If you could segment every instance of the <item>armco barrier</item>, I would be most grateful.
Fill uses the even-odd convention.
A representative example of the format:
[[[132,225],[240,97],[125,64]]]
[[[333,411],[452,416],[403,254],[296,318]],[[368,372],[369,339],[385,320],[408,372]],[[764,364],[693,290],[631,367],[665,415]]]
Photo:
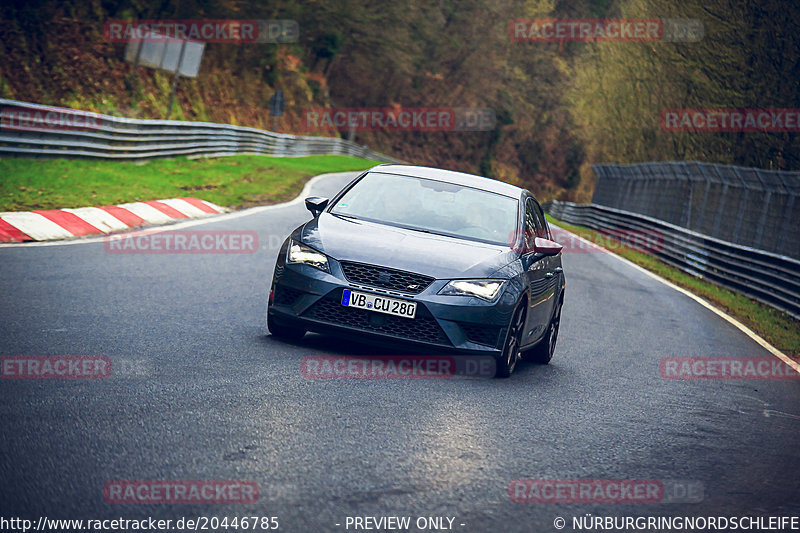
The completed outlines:
[[[800,319],[800,261],[789,257],[728,242],[701,234],[654,218],[613,208],[592,204],[579,205],[569,202],[553,201],[544,205],[546,211],[552,216],[567,223],[584,226],[605,233],[615,231],[645,231],[661,233],[663,240],[652,252],[666,262],[686,272],[737,291]]]
[[[82,157],[127,160],[141,160],[174,156],[211,157],[250,154],[281,156],[331,155],[349,155],[382,162],[399,163],[403,162],[341,138],[290,135],[272,132],[255,128],[203,122],[133,119],[4,99],[0,99],[0,158],[4,155],[31,157]]]

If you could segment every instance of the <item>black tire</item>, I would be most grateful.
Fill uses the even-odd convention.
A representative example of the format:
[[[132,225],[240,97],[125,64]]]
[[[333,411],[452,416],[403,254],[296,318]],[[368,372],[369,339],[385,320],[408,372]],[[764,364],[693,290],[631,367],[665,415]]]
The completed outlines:
[[[299,326],[286,323],[275,318],[268,310],[267,313],[267,327],[272,335],[280,339],[294,341],[302,339],[306,333],[306,329]]]
[[[530,349],[526,350],[522,353],[522,358],[526,361],[542,364],[548,364],[552,359],[555,349],[560,326],[561,312],[563,304],[560,302],[556,311],[548,327],[548,329],[543,339],[536,345]]]
[[[520,346],[522,333],[524,328],[526,306],[524,301],[517,306],[512,316],[503,346],[503,350],[496,360],[496,366],[495,377],[502,378],[508,378],[513,372],[520,358]]]

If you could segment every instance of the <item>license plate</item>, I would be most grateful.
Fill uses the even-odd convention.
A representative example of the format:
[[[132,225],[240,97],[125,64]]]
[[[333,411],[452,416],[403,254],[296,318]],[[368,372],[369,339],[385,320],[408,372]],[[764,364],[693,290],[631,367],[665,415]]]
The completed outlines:
[[[347,289],[343,290],[342,305],[352,307],[408,318],[415,318],[416,306],[416,302],[411,302],[372,294],[357,292]]]

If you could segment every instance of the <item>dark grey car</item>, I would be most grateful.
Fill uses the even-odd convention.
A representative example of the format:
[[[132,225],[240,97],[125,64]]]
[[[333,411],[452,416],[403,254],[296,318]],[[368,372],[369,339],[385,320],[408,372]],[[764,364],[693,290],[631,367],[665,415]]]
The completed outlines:
[[[331,333],[396,345],[401,342],[425,352],[455,352],[496,357],[496,375],[510,376],[520,358],[547,364],[554,355],[566,283],[561,263],[561,246],[554,242],[541,208],[530,192],[509,184],[482,177],[434,168],[399,165],[380,165],[361,174],[331,200],[313,197],[305,201],[314,218],[295,229],[282,245],[277,259],[267,309],[267,326],[274,336],[298,340],[308,331]]]

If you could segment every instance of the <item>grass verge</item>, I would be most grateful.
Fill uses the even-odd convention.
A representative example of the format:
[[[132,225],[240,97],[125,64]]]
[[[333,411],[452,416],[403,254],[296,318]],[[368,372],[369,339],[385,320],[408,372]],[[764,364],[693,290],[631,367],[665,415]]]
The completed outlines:
[[[309,178],[322,173],[364,170],[373,166],[378,162],[347,156],[274,157],[253,155],[203,159],[176,158],[137,162],[71,159],[0,159],[0,211],[20,211],[110,205],[128,202],[192,196],[224,206],[243,207],[281,202],[295,197]]]
[[[737,319],[781,351],[796,360],[800,359],[800,322],[784,313],[741,294],[727,289],[705,280],[693,276],[665,263],[653,255],[626,246],[615,241],[611,251],[693,293],[703,298]],[[608,249],[609,237],[596,231],[584,227],[572,225],[549,216],[548,220],[562,228],[578,235],[595,244]]]

